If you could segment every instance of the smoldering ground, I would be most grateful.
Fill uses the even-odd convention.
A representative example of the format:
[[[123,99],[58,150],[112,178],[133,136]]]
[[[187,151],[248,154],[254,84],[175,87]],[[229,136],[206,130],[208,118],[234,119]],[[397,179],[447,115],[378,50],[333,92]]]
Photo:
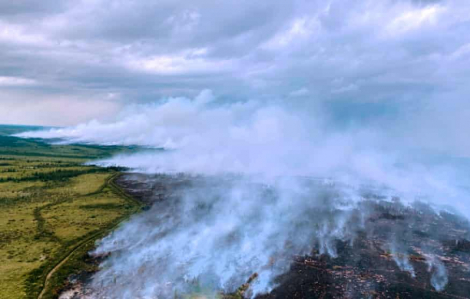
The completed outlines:
[[[256,183],[242,178],[198,178],[190,181],[189,186],[179,190],[180,194],[172,200],[154,204],[151,210],[136,218],[112,236],[102,242],[96,253],[112,251],[120,252],[104,264],[104,270],[96,275],[94,283],[98,290],[110,292],[112,297],[118,297],[127,292],[128,296],[172,297],[176,291],[190,294],[194,281],[198,287],[207,290],[222,290],[233,292],[255,273],[259,275],[252,287],[252,293],[269,291],[273,277],[287,270],[292,255],[310,253],[312,244],[318,243],[322,253],[336,254],[332,243],[335,238],[345,238],[354,233],[355,227],[347,224],[355,201],[342,191],[327,187],[315,188],[321,185],[320,181],[309,187],[308,182],[277,180],[268,185]],[[136,275],[144,279],[135,281]],[[120,284],[123,288],[115,287]]]
[[[218,297],[236,292],[254,273],[259,275],[242,294],[249,297],[270,292],[274,298],[286,298],[303,291],[287,291],[309,280],[314,287],[304,288],[303,296],[317,297],[326,289],[330,295],[353,298],[363,297],[366,293],[377,294],[396,288],[401,295],[412,294],[439,297],[435,291],[458,295],[470,291],[470,285],[464,281],[468,278],[469,254],[464,250],[456,250],[456,241],[469,239],[468,222],[463,218],[442,212],[437,213],[425,203],[405,204],[397,199],[379,195],[373,190],[336,184],[328,180],[305,178],[278,178],[268,183],[236,176],[210,177],[179,175],[135,175],[126,176],[119,183],[135,196],[153,204],[151,209],[140,214],[120,229],[103,240],[94,254],[112,253],[94,277],[86,292],[90,298],[169,298],[190,296]],[[319,274],[336,276],[334,282],[332,277],[318,279]],[[449,278],[453,283],[446,289]]]

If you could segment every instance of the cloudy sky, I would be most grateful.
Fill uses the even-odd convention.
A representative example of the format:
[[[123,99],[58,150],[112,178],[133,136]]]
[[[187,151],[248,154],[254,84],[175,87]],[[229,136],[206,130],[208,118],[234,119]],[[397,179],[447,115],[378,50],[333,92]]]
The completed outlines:
[[[415,109],[437,111],[451,107],[452,113],[442,118],[454,118],[455,110],[462,114],[456,118],[463,120],[468,116],[470,65],[470,2],[466,0],[399,0],[259,1],[161,0],[157,1],[91,0],[56,1],[50,0],[0,0],[0,123],[51,125],[70,125],[93,119],[104,120],[110,119],[129,103],[154,102],[167,97],[182,96],[193,97],[208,88],[222,101],[236,101],[256,98],[268,101],[308,101],[325,103],[338,118],[361,118],[379,115],[391,115]]]

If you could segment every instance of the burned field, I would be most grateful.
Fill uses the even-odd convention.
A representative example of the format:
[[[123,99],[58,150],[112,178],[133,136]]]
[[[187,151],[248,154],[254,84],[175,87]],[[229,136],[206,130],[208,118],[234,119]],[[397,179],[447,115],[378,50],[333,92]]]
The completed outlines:
[[[157,288],[159,276],[167,276],[163,288],[170,288],[169,293],[158,293],[159,298],[241,298],[245,297],[268,298],[470,298],[470,234],[467,220],[449,212],[437,211],[424,203],[404,204],[397,198],[390,200],[364,193],[362,198],[348,213],[342,226],[329,224],[330,218],[338,219],[336,211],[331,207],[317,215],[311,205],[305,209],[316,218],[326,217],[318,221],[309,222],[304,226],[304,220],[293,221],[293,230],[305,235],[310,225],[312,233],[324,236],[307,238],[299,246],[298,236],[289,235],[278,247],[282,249],[269,254],[268,261],[257,268],[271,273],[269,292],[255,292],[258,281],[263,279],[263,274],[256,271],[248,272],[254,268],[241,266],[225,285],[212,294],[195,279],[179,288],[179,293],[174,290],[182,284],[173,276],[168,276],[167,272],[176,271],[178,276],[190,271],[177,272],[175,265],[179,263],[169,263],[169,268],[160,268],[160,264],[165,263],[159,256],[148,256],[146,262],[134,268],[130,267],[123,272],[147,279],[146,283],[136,287],[133,279],[120,277],[118,270],[112,268],[118,263],[129,259],[124,244],[118,239],[112,240],[113,244],[120,244],[119,250],[111,249],[111,254],[103,264],[107,271],[113,272],[96,273],[94,278],[87,277],[87,283],[78,283],[75,287],[76,295],[62,298],[98,298],[113,297],[114,292],[137,291],[154,281]],[[151,225],[164,224],[175,214],[181,212],[170,202],[178,202],[188,192],[194,192],[201,184],[200,177],[128,174],[120,178],[117,183],[135,198],[145,203],[149,207],[142,214],[154,214],[160,211],[164,215]],[[211,263],[231,264],[235,252],[225,250],[210,252]],[[150,237],[153,241],[144,246],[149,248],[172,233],[172,226],[168,226],[167,230],[159,231]],[[238,237],[233,234],[225,239],[223,246],[233,248],[232,244]],[[207,202],[197,207],[201,212],[198,219],[203,219],[207,208]],[[181,230],[185,226],[179,226],[179,220],[171,219],[174,230]],[[250,240],[254,242],[265,242],[254,234]],[[348,233],[333,233],[332,230],[342,230]],[[123,256],[123,259],[113,259],[112,255]],[[104,250],[96,256],[103,257]],[[269,248],[265,244],[261,251]],[[321,226],[326,221],[329,226]],[[191,256],[191,248],[186,253]],[[211,189],[206,185],[203,190]],[[191,257],[191,262],[198,259]]]
[[[464,232],[448,219],[435,219],[434,225],[444,225],[439,229],[440,233],[448,232],[447,235],[440,235],[441,239],[429,239],[430,234],[414,231],[407,256],[401,253],[392,253],[386,249],[389,235],[385,232],[390,231],[390,226],[403,225],[395,222],[406,221],[405,217],[416,216],[412,211],[400,212],[401,217],[387,218],[391,215],[378,214],[376,219],[371,219],[371,233],[360,233],[353,243],[341,241],[335,242],[338,254],[336,258],[325,255],[320,255],[314,251],[311,256],[295,256],[290,270],[277,278],[278,286],[269,294],[257,298],[470,298],[470,281],[469,270],[470,242],[462,236]],[[441,262],[444,268],[439,269],[430,264],[429,257],[421,251],[423,247],[438,253],[433,258]],[[395,259],[408,259],[414,273],[399,268]],[[448,282],[439,293],[431,282],[435,279],[442,283],[448,278]]]

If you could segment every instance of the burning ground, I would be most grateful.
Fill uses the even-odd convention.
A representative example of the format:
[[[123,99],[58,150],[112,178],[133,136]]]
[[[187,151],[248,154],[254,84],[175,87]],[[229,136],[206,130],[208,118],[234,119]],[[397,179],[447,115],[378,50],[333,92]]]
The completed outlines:
[[[470,238],[468,221],[456,213],[435,208],[421,202],[408,203],[390,193],[367,187],[355,188],[325,180],[306,178],[281,178],[265,181],[236,176],[210,177],[205,176],[129,174],[120,179],[119,184],[135,197],[146,203],[149,207],[100,243],[93,256],[102,260],[99,272],[76,282],[62,298],[173,298],[177,297],[280,298],[470,298]]]

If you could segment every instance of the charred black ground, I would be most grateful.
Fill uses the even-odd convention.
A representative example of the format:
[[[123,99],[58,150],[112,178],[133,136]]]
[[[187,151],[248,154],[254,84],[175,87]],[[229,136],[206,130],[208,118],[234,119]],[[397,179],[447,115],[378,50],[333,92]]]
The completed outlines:
[[[398,198],[392,201],[384,201],[379,197],[365,194],[360,208],[367,211],[367,219],[351,219],[351,221],[364,221],[364,229],[358,232],[353,241],[335,240],[337,257],[322,255],[314,249],[308,256],[292,256],[291,268],[285,273],[276,278],[277,286],[268,294],[256,296],[259,298],[417,298],[470,298],[470,234],[468,220],[450,213],[437,212],[424,203],[417,203],[411,206],[402,204]],[[127,174],[116,182],[131,195],[149,206],[157,204],[164,205],[167,201],[178,200],[179,190],[189,187],[197,182],[198,177],[160,175],[150,176],[138,174]],[[438,292],[431,283],[433,274],[437,270],[430,265],[430,252],[437,262],[445,267],[448,281],[443,290]],[[85,276],[75,282],[75,294],[65,298],[85,298],[86,288],[79,287],[88,279]],[[414,278],[410,271],[403,271],[397,266],[396,259],[408,261],[414,270]],[[392,251],[389,245],[392,241],[407,249],[398,252],[406,252],[407,256]],[[245,291],[242,287],[236,295],[227,294],[222,296],[230,298],[243,296]]]

